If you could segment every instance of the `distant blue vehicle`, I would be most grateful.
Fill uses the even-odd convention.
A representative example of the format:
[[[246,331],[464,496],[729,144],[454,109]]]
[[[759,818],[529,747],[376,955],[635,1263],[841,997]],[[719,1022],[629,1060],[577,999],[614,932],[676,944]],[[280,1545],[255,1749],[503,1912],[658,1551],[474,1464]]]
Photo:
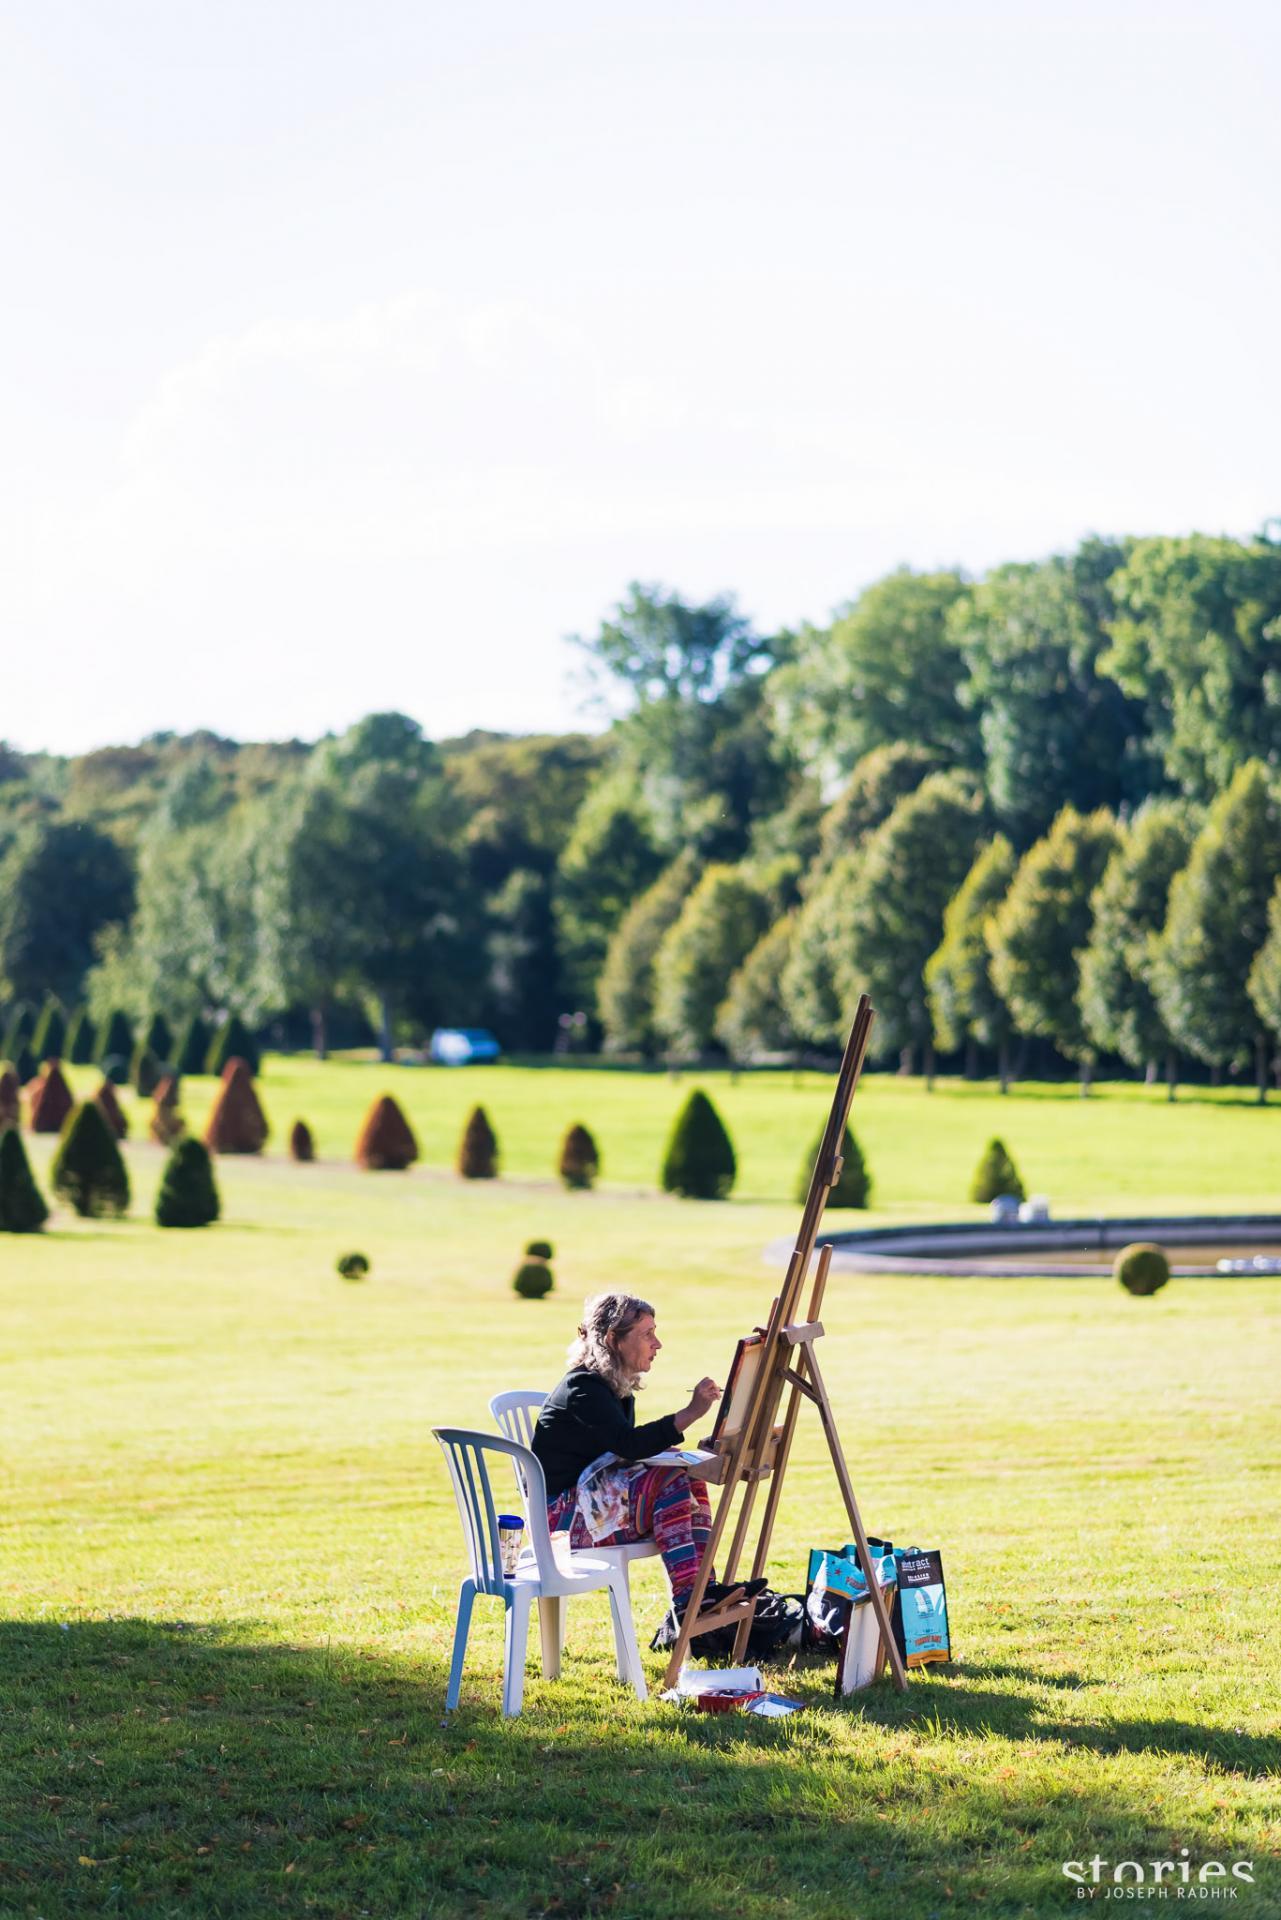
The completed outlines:
[[[498,1060],[501,1054],[499,1043],[489,1031],[482,1029],[442,1029],[434,1030],[430,1045],[430,1056],[433,1062],[450,1066],[491,1063]]]

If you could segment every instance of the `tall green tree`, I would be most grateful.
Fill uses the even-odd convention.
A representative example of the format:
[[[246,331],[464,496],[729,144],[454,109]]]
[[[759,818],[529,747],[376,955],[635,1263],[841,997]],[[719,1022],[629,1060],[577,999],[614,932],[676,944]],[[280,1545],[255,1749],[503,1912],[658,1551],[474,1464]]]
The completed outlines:
[[[624,773],[616,773],[590,790],[576,819],[558,868],[555,904],[561,958],[568,990],[580,1009],[592,1008],[611,936],[634,901],[652,884],[666,863],[656,843],[649,817],[632,778]]]
[[[1100,658],[1109,648],[1108,623],[1113,613],[1112,584],[1125,556],[1121,546],[1091,538],[1070,556],[1055,556],[1040,563],[999,566],[955,606],[949,627],[969,666],[968,695],[980,719],[990,797],[999,819],[1018,848],[1041,836],[1064,803],[1084,812],[1142,798],[1151,788],[1156,773],[1144,745],[1145,707],[1100,670]]]
[[[435,749],[411,718],[391,712],[369,716],[339,738],[319,745],[299,782],[278,792],[258,823],[256,899],[262,997],[270,1007],[310,1007],[317,1052],[327,1046],[327,1015],[343,995],[367,994],[377,1003],[383,1055],[389,1056],[399,1016],[423,1026],[458,1017],[456,982],[468,983],[459,942],[465,903],[464,869],[456,850],[458,822]]]
[[[656,843],[667,858],[692,845],[706,861],[735,861],[745,852],[754,826],[784,805],[795,771],[777,741],[763,694],[766,674],[786,651],[786,638],[759,636],[727,595],[696,605],[657,585],[634,583],[594,637],[577,642],[588,663],[589,676],[611,710],[621,712],[612,731],[612,748],[638,790]]]
[[[671,1049],[684,1053],[702,1052],[713,1040],[715,1017],[732,976],[764,931],[767,909],[759,893],[734,868],[724,865],[709,867],[685,903],[680,914],[663,939],[654,962],[654,1023]]]
[[[651,1056],[661,1050],[661,1040],[654,1023],[654,962],[664,937],[677,919],[697,879],[698,863],[688,851],[678,856],[627,910],[612,934],[597,989],[597,1007],[607,1053],[638,1052]]]
[[[899,1051],[903,1070],[912,1071],[919,1048],[925,1051],[927,1072],[932,1071],[932,1027],[924,975],[927,962],[942,938],[945,907],[971,867],[985,825],[982,799],[973,778],[959,773],[933,774],[902,801],[868,840],[842,916],[843,934],[836,949],[836,984],[846,1024],[861,991],[869,992],[877,1011],[877,1040],[881,1047]]]
[[[821,845],[816,871],[822,873],[843,854],[857,849],[890,814],[900,800],[916,790],[929,773],[941,770],[936,751],[912,741],[899,741],[873,748],[857,763],[840,795],[826,811],[821,824]]]
[[[1083,1021],[1078,1000],[1080,955],[1089,940],[1093,916],[1092,898],[1117,843],[1116,824],[1103,808],[1083,816],[1070,806],[1062,808],[1049,830],[1024,856],[1004,899],[985,930],[992,954],[992,980],[1022,1031],[1048,1036],[1059,1051],[1080,1064],[1082,1094],[1088,1091],[1095,1045]]]
[[[1146,804],[1121,836],[1094,897],[1092,933],[1081,957],[1079,999],[1086,1030],[1099,1049],[1118,1053],[1133,1066],[1146,1066],[1151,1080],[1157,1060],[1165,1060],[1170,1098],[1174,1093],[1176,1043],[1160,1015],[1152,984],[1154,945],[1166,921],[1171,883],[1190,855],[1195,829],[1191,808],[1180,800],[1155,800]]]
[[[884,745],[907,742],[930,749],[943,765],[978,766],[980,747],[976,715],[963,703],[962,690],[968,671],[964,655],[947,617],[966,594],[966,583],[957,572],[916,573],[903,568],[872,584],[825,629],[805,628],[795,644],[795,657],[771,676],[770,693],[781,737],[805,765],[819,765],[827,777],[850,773],[865,755]]]
[[[1249,989],[1253,961],[1269,935],[1268,907],[1281,871],[1281,807],[1262,762],[1252,760],[1238,770],[1228,787],[1211,808],[1187,862],[1171,883],[1167,919],[1155,952],[1153,979],[1160,1016],[1177,1043],[1195,1056],[1216,1066],[1244,1064],[1253,1050],[1260,1102],[1267,1094],[1268,1031]]]
[[[747,1062],[795,1048],[799,1037],[789,1021],[782,991],[782,977],[791,955],[797,915],[795,910],[780,919],[764,933],[733,974],[715,1019],[715,1034],[734,1060]]]
[[[48,992],[66,1004],[75,1000],[94,957],[94,940],[106,927],[127,921],[133,904],[133,874],[127,857],[109,835],[85,823],[39,817],[18,830],[0,866],[0,998],[42,1000]]]
[[[1197,534],[1139,540],[1111,584],[1115,601],[1111,647],[1099,664],[1129,696],[1144,703],[1147,719],[1170,780],[1194,797],[1208,802],[1227,786],[1237,769],[1253,757],[1274,764],[1281,718],[1281,544],[1262,536],[1245,542]]]
[[[87,982],[90,1007],[98,1018],[120,1007],[139,1023],[161,1010],[175,1024],[210,1008],[234,1010],[254,1024],[263,1010],[257,983],[257,922],[254,908],[256,852],[251,809],[233,808],[225,780],[205,758],[182,764],[162,790],[159,802],[138,840],[136,908],[129,926],[110,929],[98,941],[98,959]]]
[[[513,869],[486,900],[485,950],[488,962],[487,1018],[507,1050],[551,1051],[562,1000],[550,880],[546,873],[528,868]]]
[[[780,974],[780,992],[786,1021],[802,1043],[826,1049],[843,1042],[848,1025],[837,979],[838,958],[845,933],[845,909],[859,875],[860,855],[847,854],[815,876],[797,912],[794,928]]]
[[[1014,1021],[993,980],[986,927],[1008,891],[1019,862],[1007,837],[998,834],[983,847],[944,912],[942,940],[926,964],[925,979],[935,1040],[945,1051],[978,1045],[996,1052],[1001,1092],[1009,1091],[1009,1046],[1016,1030]]]
[[[1247,987],[1252,1004],[1264,1029],[1273,1037],[1281,1032],[1281,878],[1279,878],[1269,904],[1266,935],[1263,943],[1254,957],[1247,980]]]

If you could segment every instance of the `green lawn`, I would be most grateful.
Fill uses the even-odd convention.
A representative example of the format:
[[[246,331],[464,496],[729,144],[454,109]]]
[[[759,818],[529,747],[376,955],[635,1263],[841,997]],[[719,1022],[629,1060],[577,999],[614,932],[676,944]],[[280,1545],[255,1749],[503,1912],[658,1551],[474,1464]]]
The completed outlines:
[[[56,1219],[40,1241],[0,1240],[0,1675],[0,1914],[575,1916],[931,1916],[963,1909],[1040,1916],[1076,1907],[1063,1860],[1253,1860],[1233,1912],[1281,1912],[1278,1455],[1281,1283],[1177,1281],[1153,1301],[1132,1301],[1107,1281],[833,1279],[824,1364],[869,1528],[945,1551],[957,1664],[836,1706],[828,1666],[802,1661],[785,1681],[808,1707],[790,1723],[712,1720],[633,1700],[613,1684],[605,1601],[575,1604],[564,1680],[544,1685],[532,1654],[523,1718],[499,1720],[500,1608],[480,1603],[461,1709],[442,1725],[443,1686],[462,1545],[431,1425],[484,1424],[492,1390],[553,1380],[583,1292],[623,1284],[655,1301],[666,1346],[652,1379],[652,1411],[675,1404],[767,1308],[773,1282],[761,1249],[795,1224],[795,1167],[826,1112],[827,1086],[815,1077],[707,1078],[741,1152],[743,1197],[721,1207],[674,1202],[652,1192],[666,1125],[691,1082],[581,1070],[440,1072],[271,1060],[261,1088],[278,1143],[299,1113],[314,1125],[324,1165],[220,1162],[226,1221],[205,1233],[161,1234],[147,1216],[161,1155],[131,1144],[134,1215],[109,1226]],[[1275,1206],[1280,1114],[1235,1100],[1036,1088],[1016,1098],[874,1077],[859,1090],[854,1113],[884,1216],[972,1216],[961,1195],[986,1137],[997,1129],[1055,1210]],[[796,1589],[808,1545],[847,1536],[813,1426],[804,1422],[774,1543],[774,1585]],[[429,1165],[408,1175],[364,1175],[343,1163],[367,1102],[389,1084],[405,1102]],[[497,1125],[510,1178],[468,1187],[441,1173],[474,1098]],[[545,1178],[560,1132],[574,1118],[599,1133],[610,1185],[569,1197]],[[508,1286],[524,1240],[553,1239],[558,1290],[543,1303],[520,1302]],[[644,1561],[633,1582],[646,1637],[663,1604],[660,1569]],[[370,1280],[345,1285],[332,1266],[351,1247],[372,1256]],[[185,1106],[200,1121],[208,1088],[191,1082]]]

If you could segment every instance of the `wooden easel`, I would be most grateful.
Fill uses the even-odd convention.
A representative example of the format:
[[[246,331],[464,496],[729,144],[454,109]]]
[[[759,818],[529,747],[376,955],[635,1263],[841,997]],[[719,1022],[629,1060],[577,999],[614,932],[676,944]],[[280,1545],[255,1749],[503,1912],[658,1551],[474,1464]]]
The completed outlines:
[[[892,1633],[886,1599],[874,1575],[871,1554],[815,1350],[824,1330],[819,1318],[832,1252],[830,1244],[821,1248],[806,1319],[797,1319],[802,1293],[828,1194],[840,1179],[842,1141],[875,1016],[866,993],[860,997],[838,1077],[828,1121],[812,1176],[797,1241],[764,1334],[764,1346],[748,1411],[738,1431],[724,1440],[720,1463],[703,1474],[723,1487],[699,1572],[668,1665],[665,1684],[672,1687],[687,1656],[694,1627],[701,1633],[737,1621],[733,1661],[742,1664],[756,1604],[754,1599],[731,1600],[700,1614],[704,1593],[737,1496],[742,1499],[722,1574],[723,1585],[732,1586],[747,1541],[757,1486],[768,1477],[771,1482],[752,1561],[752,1578],[763,1575],[801,1402],[806,1399],[817,1407],[880,1631],[881,1662],[888,1658],[897,1689],[906,1690],[906,1673]],[[776,1423],[785,1388],[789,1395],[781,1426]]]

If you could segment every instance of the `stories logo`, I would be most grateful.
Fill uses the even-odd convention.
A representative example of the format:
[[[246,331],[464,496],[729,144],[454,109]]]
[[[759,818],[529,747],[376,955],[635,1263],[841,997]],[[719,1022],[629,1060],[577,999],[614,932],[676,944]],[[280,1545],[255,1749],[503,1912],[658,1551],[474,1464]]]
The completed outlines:
[[[1073,1860],[1062,1863],[1062,1875],[1075,1884],[1075,1898],[1119,1900],[1167,1899],[1196,1902],[1235,1900],[1242,1885],[1254,1885],[1253,1861],[1239,1860],[1229,1863],[1210,1859],[1197,1866],[1189,1857],[1189,1848],[1183,1847],[1177,1859],[1139,1861],[1131,1858],[1112,1863],[1097,1854],[1087,1861]]]

